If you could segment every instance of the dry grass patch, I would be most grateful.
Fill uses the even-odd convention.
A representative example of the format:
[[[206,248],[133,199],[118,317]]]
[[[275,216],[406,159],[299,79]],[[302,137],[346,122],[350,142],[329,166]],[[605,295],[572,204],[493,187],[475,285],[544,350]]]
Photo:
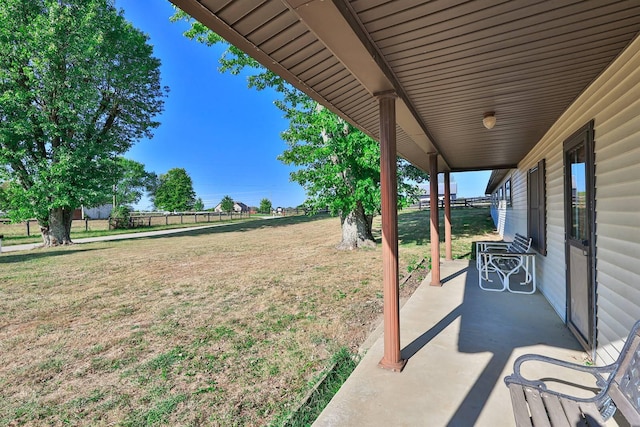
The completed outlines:
[[[264,425],[295,403],[341,345],[355,350],[366,338],[382,309],[380,249],[344,252],[333,249],[340,238],[339,220],[331,218],[311,219],[297,217],[247,223],[163,237],[78,245],[64,248],[0,255],[0,423],[4,425]],[[428,252],[428,246],[409,241],[401,247],[402,273],[415,258]]]

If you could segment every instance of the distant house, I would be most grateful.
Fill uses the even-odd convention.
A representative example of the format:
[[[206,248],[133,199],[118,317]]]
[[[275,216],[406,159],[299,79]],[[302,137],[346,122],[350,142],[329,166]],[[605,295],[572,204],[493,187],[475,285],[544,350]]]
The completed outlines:
[[[421,193],[419,197],[418,206],[427,205],[429,204],[430,190],[430,183],[418,185],[421,191]],[[457,198],[457,183],[451,180],[450,185],[450,200],[455,201]],[[444,200],[444,182],[438,182],[438,200]]]
[[[250,209],[247,205],[241,202],[234,201],[234,203],[233,212],[238,213],[249,213]],[[214,211],[217,212],[224,212],[222,208],[221,207],[221,203],[220,203],[215,206]]]

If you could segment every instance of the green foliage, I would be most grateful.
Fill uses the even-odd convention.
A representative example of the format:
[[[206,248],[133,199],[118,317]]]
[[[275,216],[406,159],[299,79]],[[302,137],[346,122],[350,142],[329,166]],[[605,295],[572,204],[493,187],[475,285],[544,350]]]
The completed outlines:
[[[380,202],[379,179],[379,144],[328,110],[319,106],[312,100],[304,95],[300,94],[295,100],[290,97],[291,102],[276,102],[290,122],[289,129],[281,134],[289,147],[279,158],[284,163],[298,167],[291,175],[292,180],[299,183],[306,191],[307,197],[305,204],[313,211],[328,208],[332,214],[348,213],[356,209],[358,203],[362,204],[365,215],[374,215],[379,210]]]
[[[111,218],[124,219],[128,220],[130,216],[131,210],[128,206],[124,205],[122,205],[113,209],[111,213]]]
[[[143,164],[120,156],[117,160],[117,175],[118,179],[114,185],[114,189],[116,198],[116,205],[130,205],[139,202],[145,191],[153,187],[153,182],[156,178],[154,173],[150,173],[146,171]]]
[[[222,200],[221,199],[220,206],[221,210],[228,213],[234,210],[234,203],[233,199],[229,196],[225,195]]]
[[[112,209],[111,215],[111,223],[114,229],[125,229],[129,228],[130,222],[130,216],[131,210],[128,206],[124,205],[120,205]]]
[[[152,136],[151,130],[159,125],[151,119],[162,110],[165,91],[160,85],[160,61],[152,56],[152,48],[145,35],[126,21],[109,0],[3,0],[0,4],[0,180],[8,181],[7,197],[9,213],[15,221],[36,217],[42,226],[49,226],[49,214],[58,208],[69,211],[78,206],[97,204],[112,194],[113,178],[117,170],[117,156],[127,151],[137,139]]]
[[[260,201],[259,212],[262,213],[267,214],[271,213],[273,208],[272,203],[269,199],[265,198],[264,198]]]
[[[195,202],[194,205],[193,210],[199,212],[204,211],[204,203],[202,199],[203,198],[198,197]]]
[[[192,181],[185,169],[181,168],[173,168],[166,173],[159,176],[157,187],[153,196],[155,206],[159,209],[163,209],[169,211],[187,211],[192,210],[195,204],[195,193]]]
[[[408,273],[411,273],[416,270],[421,269],[425,269],[425,265],[423,264],[423,260],[422,260],[415,256],[411,256],[408,263],[406,268]]]
[[[308,399],[302,403],[302,405],[293,412],[280,414],[270,426],[305,426],[313,424],[313,423],[357,366],[359,359],[349,352],[348,348],[342,347],[333,354],[330,366],[311,384],[316,388],[308,395]]]

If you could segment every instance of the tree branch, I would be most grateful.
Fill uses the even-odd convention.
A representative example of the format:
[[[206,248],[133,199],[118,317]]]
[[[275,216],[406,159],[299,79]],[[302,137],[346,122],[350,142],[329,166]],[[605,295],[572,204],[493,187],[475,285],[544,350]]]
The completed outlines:
[[[112,107],[99,135],[100,139],[102,137],[110,130],[114,123],[120,111],[118,102],[117,104],[116,102]]]

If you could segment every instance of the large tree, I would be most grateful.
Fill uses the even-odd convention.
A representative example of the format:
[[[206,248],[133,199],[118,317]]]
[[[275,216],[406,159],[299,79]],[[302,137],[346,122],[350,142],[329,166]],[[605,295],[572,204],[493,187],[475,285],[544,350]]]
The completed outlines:
[[[273,208],[272,206],[272,202],[268,199],[264,198],[260,201],[259,212],[267,214],[271,213]]]
[[[133,160],[121,157],[117,159],[117,172],[115,183],[113,189],[114,209],[120,205],[131,205],[139,202],[145,192],[154,189],[154,180],[157,179],[155,173],[145,171],[144,164]]]
[[[9,213],[14,220],[37,218],[45,245],[71,244],[70,231],[73,210],[82,204],[89,205],[100,202],[111,193],[117,168],[117,158],[142,137],[152,137],[151,130],[159,125],[152,118],[162,111],[165,90],[160,85],[159,60],[152,56],[152,47],[147,41],[147,36],[128,23],[110,0],[1,0],[0,5],[0,175],[0,179],[9,182],[8,195]]]
[[[220,204],[220,209],[225,212],[228,213],[232,212],[235,204],[233,200],[230,196],[226,195],[225,195],[221,201]]]
[[[340,216],[342,227],[342,240],[337,248],[348,249],[375,245],[372,230],[372,218],[380,212],[380,150],[377,142],[287,83],[280,77],[265,68],[254,59],[179,10],[171,19],[176,20],[184,19],[192,23],[185,36],[209,45],[224,43],[228,48],[220,59],[220,71],[237,75],[249,71],[248,86],[260,90],[270,87],[283,95],[275,104],[282,110],[289,121],[289,128],[281,134],[289,146],[279,158],[282,162],[299,167],[291,175],[292,180],[299,183],[306,191],[307,197],[305,204],[311,212],[328,208],[332,214]],[[421,181],[428,176],[406,162],[398,159],[399,203],[402,207],[417,196],[418,188],[407,180]]]
[[[193,208],[194,211],[199,212],[204,211],[204,203],[202,199],[203,198],[198,197],[195,202]]]
[[[166,174],[161,174],[158,178],[158,183],[155,192],[152,196],[155,208],[171,211],[179,211],[183,212],[192,210],[196,201],[196,194],[193,188],[193,181],[184,168],[174,168],[169,170]]]

